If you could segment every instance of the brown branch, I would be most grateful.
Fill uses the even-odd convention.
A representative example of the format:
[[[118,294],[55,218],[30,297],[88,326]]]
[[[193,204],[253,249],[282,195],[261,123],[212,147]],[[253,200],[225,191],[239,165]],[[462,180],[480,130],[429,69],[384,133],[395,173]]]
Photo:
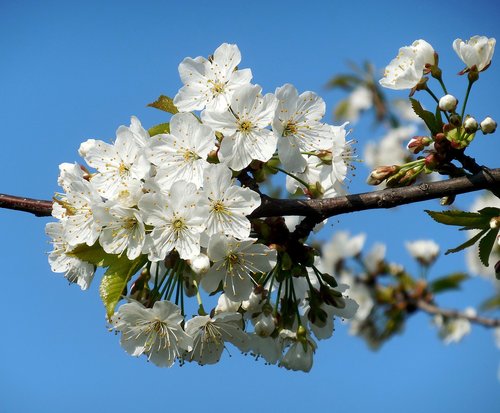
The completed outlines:
[[[12,196],[13,195],[0,194],[0,208],[11,209],[31,213],[39,217],[47,216],[51,216],[52,206],[53,201],[44,200],[40,200],[22,197]]]
[[[500,327],[500,319],[488,318],[480,316],[472,315],[468,315],[465,313],[455,310],[449,309],[445,309],[441,308],[422,300],[418,300],[416,304],[419,309],[429,314],[436,315],[441,315],[447,318],[460,318],[465,319],[473,323],[485,326],[486,327]]]
[[[293,199],[275,199],[262,195],[262,205],[248,217],[252,218],[295,215],[310,217],[308,221],[309,227],[314,223],[318,223],[327,218],[338,215],[371,209],[392,208],[407,204],[487,189],[499,191],[500,185],[500,168],[495,169],[484,169],[472,176],[466,176],[401,188],[393,188],[364,193],[325,199],[299,200]],[[37,216],[51,216],[52,201],[26,198],[0,194],[0,208],[12,209],[32,213]]]

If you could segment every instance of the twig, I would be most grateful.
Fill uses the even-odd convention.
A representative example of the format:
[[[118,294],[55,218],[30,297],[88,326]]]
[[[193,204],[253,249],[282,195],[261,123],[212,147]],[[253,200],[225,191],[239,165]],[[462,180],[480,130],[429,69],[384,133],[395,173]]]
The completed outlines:
[[[500,319],[490,318],[474,315],[469,315],[465,313],[455,310],[449,309],[445,309],[441,308],[429,303],[422,300],[418,300],[416,304],[419,309],[429,314],[436,315],[441,315],[447,318],[460,318],[465,319],[473,323],[485,326],[486,327],[500,327]]]

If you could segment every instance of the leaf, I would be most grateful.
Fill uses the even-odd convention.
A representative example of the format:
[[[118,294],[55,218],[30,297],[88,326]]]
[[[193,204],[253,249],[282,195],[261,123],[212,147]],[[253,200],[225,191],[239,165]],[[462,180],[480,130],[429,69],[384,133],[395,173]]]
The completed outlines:
[[[91,247],[85,244],[78,245],[75,249],[70,252],[66,253],[66,255],[71,256],[90,263],[95,265],[99,267],[104,267],[108,266],[115,260],[117,256],[108,254],[104,250],[97,240]]]
[[[154,102],[147,105],[149,107],[157,108],[158,109],[169,113],[174,114],[178,113],[178,109],[176,107],[173,102],[173,99],[169,97],[164,95],[160,95],[158,99]]]
[[[482,229],[489,228],[489,224],[490,218],[477,213],[468,212],[455,210],[451,211],[441,211],[443,212],[425,210],[436,222],[447,225],[451,225],[458,226],[467,227],[467,229]]]
[[[331,79],[325,86],[330,89],[339,88],[346,89],[350,89],[355,86],[360,84],[364,81],[358,77],[353,75],[339,75]]]
[[[460,251],[473,245],[488,231],[488,229],[484,229],[481,231],[473,237],[457,247],[450,249],[449,249],[445,252],[445,256],[451,253],[455,253]]]
[[[500,294],[498,294],[482,302],[480,306],[480,309],[484,311],[493,310],[500,308]]]
[[[466,273],[454,273],[449,275],[439,278],[431,282],[429,285],[430,290],[434,293],[438,293],[449,290],[455,290],[460,289],[461,282],[469,278]]]
[[[154,136],[160,134],[169,134],[170,132],[170,127],[169,123],[162,123],[151,127],[148,131],[150,136]]]
[[[487,267],[489,266],[489,257],[492,249],[495,244],[499,229],[492,229],[483,237],[479,243],[479,257],[482,263]]]
[[[107,317],[110,318],[113,314],[116,306],[121,297],[124,290],[129,280],[147,261],[146,255],[140,256],[131,262],[124,254],[120,257],[116,256],[116,260],[109,267],[105,273],[100,285],[99,290],[101,298],[106,309]]]
[[[490,219],[495,217],[500,216],[500,209],[498,208],[490,207],[486,207],[482,209],[477,212],[484,216],[489,218]]]
[[[429,111],[423,109],[419,101],[413,98],[409,98],[414,111],[424,122],[432,133],[433,134],[439,133],[441,131],[438,126],[438,123],[433,113]]]

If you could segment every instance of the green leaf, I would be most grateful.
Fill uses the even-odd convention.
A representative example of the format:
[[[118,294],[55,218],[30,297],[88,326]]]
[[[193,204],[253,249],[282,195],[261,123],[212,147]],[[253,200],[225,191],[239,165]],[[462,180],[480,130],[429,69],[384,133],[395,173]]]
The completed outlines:
[[[431,282],[429,285],[430,290],[434,293],[439,293],[444,291],[460,289],[461,282],[469,278],[466,273],[455,273],[439,278]]]
[[[425,210],[436,222],[447,225],[451,225],[458,226],[467,227],[467,229],[482,229],[489,228],[489,224],[490,218],[477,213],[468,212],[455,210],[451,211],[441,211],[443,212]]]
[[[148,131],[150,136],[154,136],[160,134],[169,134],[170,132],[170,127],[169,123],[162,123],[151,127]]]
[[[468,240],[462,244],[455,248],[449,249],[445,252],[445,256],[451,253],[455,253],[460,251],[473,245],[488,231],[488,229],[484,229],[481,231],[473,237]]]
[[[339,75],[331,79],[325,86],[330,89],[339,88],[346,89],[348,90],[364,82],[363,80],[356,76],[352,75]]]
[[[435,134],[441,132],[441,130],[439,130],[438,123],[433,113],[429,111],[423,109],[419,101],[413,98],[409,98],[414,111],[424,122],[432,133]]]
[[[484,311],[493,310],[500,308],[500,294],[498,294],[482,302],[480,306],[480,309]]]
[[[489,257],[492,249],[495,244],[497,235],[498,235],[499,229],[492,229],[483,237],[479,243],[479,257],[482,263],[487,267],[489,266]]]
[[[118,257],[117,255],[115,260],[109,267],[105,273],[99,288],[100,295],[105,307],[108,318],[110,318],[113,314],[116,306],[121,297],[128,282],[131,278],[147,261],[147,256],[143,255],[131,261],[124,255]]]
[[[104,267],[108,266],[115,260],[117,256],[108,254],[105,252],[98,241],[91,246],[84,244],[78,245],[75,249],[70,252],[66,253],[68,255],[90,263],[95,265],[99,267]]]
[[[154,102],[147,105],[149,107],[153,107],[169,113],[174,114],[178,113],[178,109],[176,107],[173,102],[173,99],[169,97],[164,95],[160,95],[160,97]]]
[[[489,218],[489,219],[500,216],[500,209],[498,208],[490,207],[486,207],[482,209],[477,212],[484,216]]]

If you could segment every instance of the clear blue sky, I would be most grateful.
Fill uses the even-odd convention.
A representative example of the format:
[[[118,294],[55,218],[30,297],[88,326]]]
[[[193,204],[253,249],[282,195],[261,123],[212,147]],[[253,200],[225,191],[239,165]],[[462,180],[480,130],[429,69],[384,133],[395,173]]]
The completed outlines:
[[[399,48],[423,37],[438,51],[451,89],[462,97],[465,83],[451,78],[463,67],[451,48],[452,40],[482,34],[500,39],[500,7],[491,1],[308,1],[203,2],[101,1],[0,1],[0,118],[2,129],[0,160],[0,192],[47,199],[57,190],[58,164],[77,161],[79,143],[88,138],[111,140],[117,127],[136,114],[147,127],[165,120],[163,114],[145,106],[160,94],[174,95],[180,84],[176,66],[186,56],[208,55],[222,42],[238,43],[243,55],[242,67],[251,67],[255,80],[268,92],[285,83],[293,83],[300,91],[312,90],[322,94],[331,110],[341,95],[323,89],[331,75],[346,70],[345,61],[369,59],[381,68],[395,56]],[[46,219],[0,209],[2,273],[0,364],[0,412],[164,411],[252,412],[259,408],[268,411],[373,411],[419,413],[476,411],[486,413],[500,411],[500,382],[496,379],[500,353],[494,346],[491,332],[477,326],[461,345],[445,346],[437,338],[427,316],[419,315],[410,321],[403,336],[395,338],[375,354],[361,340],[347,335],[347,328],[339,323],[333,339],[321,343],[310,374],[295,373],[254,361],[233,350],[216,366],[199,367],[193,364],[164,370],[129,356],[120,348],[118,338],[105,329],[104,309],[98,298],[97,283],[85,293],[50,271],[45,252],[50,249],[44,231]],[[451,229],[440,229],[423,214],[421,205],[396,211],[367,212],[342,218],[322,236],[326,237],[336,228],[368,233],[368,246],[377,241],[387,241],[389,259],[412,265],[401,241],[433,237],[445,248],[457,245],[463,239]],[[499,51],[469,100],[478,118],[490,115],[500,120],[499,100]],[[493,290],[483,279],[468,280],[465,293],[443,296],[442,304],[463,308],[477,303]],[[479,136],[472,152],[482,163],[498,167],[498,135]],[[463,256],[445,257],[433,270],[435,275],[464,268]],[[378,134],[362,124],[353,134],[361,144]],[[364,192],[366,170],[360,166],[351,189]],[[467,207],[472,198],[463,196],[457,204]],[[438,209],[434,201],[423,206]]]

